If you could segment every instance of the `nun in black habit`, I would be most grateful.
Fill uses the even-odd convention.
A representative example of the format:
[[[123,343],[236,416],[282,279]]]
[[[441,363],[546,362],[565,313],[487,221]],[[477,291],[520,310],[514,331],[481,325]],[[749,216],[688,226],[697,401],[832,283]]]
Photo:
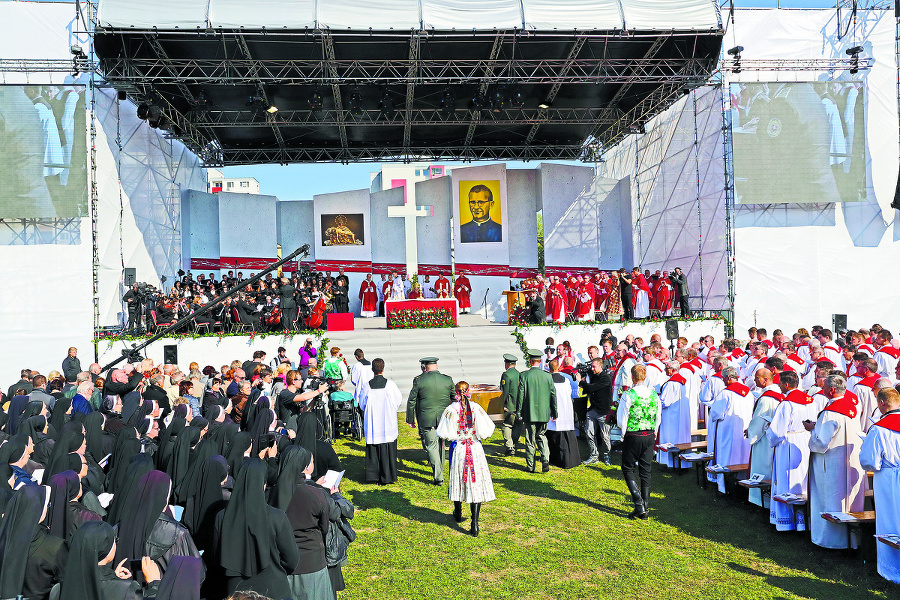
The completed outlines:
[[[20,428],[20,433],[29,436],[32,440],[34,444],[34,450],[30,459],[45,467],[49,465],[55,442],[47,433],[49,428],[47,418],[41,414],[30,418],[23,422]]]
[[[150,471],[141,478],[127,500],[119,517],[119,533],[115,560],[117,565],[122,559],[148,556],[156,563],[164,575],[173,556],[200,556],[188,530],[167,512],[172,483],[168,475],[159,471]]]
[[[51,534],[70,542],[76,530],[86,522],[103,520],[100,515],[86,508],[79,500],[82,495],[82,486],[81,481],[77,473],[71,470],[67,470],[52,476],[49,481],[50,495],[50,504],[46,521]]]
[[[258,457],[251,457],[244,464],[237,477],[233,494],[226,509],[218,513],[215,524],[214,547],[210,562],[219,566],[224,570],[226,589],[218,597],[224,597],[238,590],[251,590],[271,598],[293,597],[288,582],[287,574],[293,571],[300,558],[289,521],[283,511],[267,505],[265,501],[265,485],[267,466]]]
[[[213,533],[216,514],[225,508],[231,495],[231,491],[223,487],[229,478],[227,461],[220,455],[213,455],[204,460],[196,477],[192,480],[187,492],[188,496],[185,502],[185,508],[181,522],[186,526],[199,550],[208,551],[212,548]]]
[[[49,489],[44,486],[25,486],[16,491],[7,505],[0,529],[0,598],[14,598],[20,594],[31,600],[43,600],[47,598],[53,585],[61,580],[65,568],[68,552],[63,539],[50,534],[46,526],[42,524],[46,517],[49,500]]]

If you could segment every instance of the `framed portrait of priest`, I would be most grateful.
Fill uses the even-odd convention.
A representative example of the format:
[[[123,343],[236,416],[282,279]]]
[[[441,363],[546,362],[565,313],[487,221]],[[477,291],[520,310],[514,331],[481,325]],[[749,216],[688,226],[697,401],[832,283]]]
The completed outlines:
[[[482,181],[459,181],[460,243],[499,243],[503,241],[502,235],[501,186],[499,180],[486,180]]]

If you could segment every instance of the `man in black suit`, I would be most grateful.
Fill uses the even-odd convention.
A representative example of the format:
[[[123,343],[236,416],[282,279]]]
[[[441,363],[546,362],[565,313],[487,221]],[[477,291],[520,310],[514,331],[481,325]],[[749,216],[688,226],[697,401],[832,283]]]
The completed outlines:
[[[30,369],[21,369],[21,376],[20,380],[9,387],[7,401],[16,395],[17,389],[22,389],[26,394],[30,394],[33,389],[33,385],[31,379],[32,378]]]
[[[170,411],[171,407],[166,390],[162,387],[165,376],[162,374],[156,374],[149,379],[149,384],[144,390],[141,396],[143,400],[150,400],[156,402],[161,410],[161,418],[165,418]]]
[[[244,294],[240,294],[237,301],[235,303],[241,322],[244,324],[250,325],[253,331],[259,331],[259,317],[252,313],[255,313],[257,309],[246,302]]]
[[[127,303],[128,317],[128,325],[126,330],[126,333],[134,332],[140,325],[139,321],[141,310],[141,303],[137,293],[138,284],[134,284],[125,294],[123,297],[123,301]]]
[[[689,296],[690,294],[687,281],[686,276],[679,267],[676,267],[673,273],[669,275],[669,279],[678,290],[682,317],[685,318],[690,318]]]
[[[617,274],[619,281],[621,293],[621,300],[623,307],[625,319],[629,320],[633,319],[633,294],[632,283],[633,279],[630,273],[623,268],[621,268]]]
[[[285,276],[281,280],[281,285],[279,289],[281,314],[281,322],[282,326],[285,331],[292,329],[297,319],[297,310],[298,306],[295,299],[296,289]]]
[[[528,310],[528,318],[530,323],[535,324],[543,324],[546,320],[546,314],[545,303],[542,297],[538,294],[536,290],[530,290],[528,299],[526,302],[526,307]]]

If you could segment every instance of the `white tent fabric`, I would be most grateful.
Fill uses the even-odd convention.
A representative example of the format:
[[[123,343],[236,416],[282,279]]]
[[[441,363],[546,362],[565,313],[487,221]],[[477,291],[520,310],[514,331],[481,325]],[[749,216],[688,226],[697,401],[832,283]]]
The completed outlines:
[[[454,30],[491,30],[495,29],[564,30],[618,29],[639,30],[713,30],[722,27],[719,11],[715,0],[568,0],[564,3],[551,0],[345,0],[338,2],[325,2],[321,0],[255,0],[251,2],[232,0],[183,0],[173,3],[168,0],[145,0],[139,4],[132,0],[99,0],[98,22],[104,27],[169,30],[214,27],[254,30],[303,29],[403,30],[418,29]]]

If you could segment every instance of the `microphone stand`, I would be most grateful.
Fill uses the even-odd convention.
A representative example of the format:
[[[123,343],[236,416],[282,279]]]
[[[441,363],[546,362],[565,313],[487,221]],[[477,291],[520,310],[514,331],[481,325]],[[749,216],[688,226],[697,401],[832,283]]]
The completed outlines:
[[[125,359],[140,359],[140,351],[192,319],[210,310],[215,305],[239,292],[247,286],[259,281],[268,273],[280,267],[287,262],[302,254],[304,258],[308,256],[310,248],[309,243],[304,245],[285,257],[269,266],[251,278],[241,281],[231,289],[211,300],[196,310],[163,329],[138,346],[122,350],[122,355],[105,366],[101,368],[101,372],[107,371]]]

